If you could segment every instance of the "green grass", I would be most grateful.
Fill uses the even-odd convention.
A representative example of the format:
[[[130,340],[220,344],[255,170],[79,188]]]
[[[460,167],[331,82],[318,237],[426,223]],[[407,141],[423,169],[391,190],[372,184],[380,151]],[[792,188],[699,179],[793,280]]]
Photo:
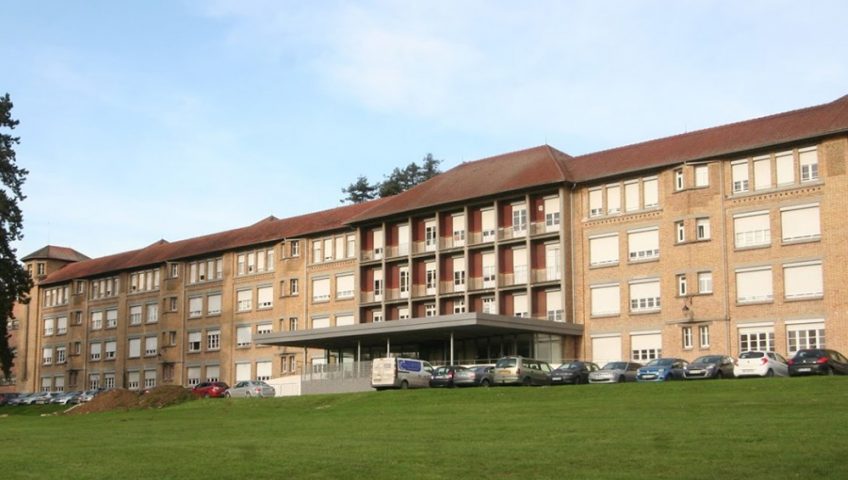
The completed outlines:
[[[166,409],[67,416],[9,415],[0,419],[2,478],[148,478],[152,479],[233,478],[542,478],[667,479],[848,478],[844,433],[848,428],[848,378],[831,377],[565,387],[398,391],[253,400],[201,400]],[[0,416],[20,407],[1,407]]]

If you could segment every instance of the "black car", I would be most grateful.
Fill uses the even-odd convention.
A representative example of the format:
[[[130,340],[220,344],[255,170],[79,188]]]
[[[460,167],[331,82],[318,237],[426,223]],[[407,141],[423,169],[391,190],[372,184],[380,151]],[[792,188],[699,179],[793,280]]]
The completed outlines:
[[[788,361],[789,368],[788,369],[790,376],[814,375],[830,375],[837,374],[844,375],[848,374],[848,359],[840,353],[834,350],[824,349],[803,349],[796,352],[795,356]]]
[[[468,369],[466,367],[453,365],[455,366],[447,366],[437,367],[434,371],[431,377],[430,384],[431,387],[446,387],[451,388],[455,386],[454,379],[455,374],[459,372],[463,372]]]
[[[467,368],[464,370],[456,370],[454,373],[453,382],[455,386],[477,386],[488,387],[494,383],[494,366],[488,365],[484,365],[482,366],[474,366]]]
[[[731,357],[724,355],[705,355],[697,358],[684,368],[684,378],[688,380],[695,379],[711,379],[734,378],[734,362]]]
[[[551,373],[551,385],[564,384],[584,384],[588,383],[589,373],[601,370],[596,363],[580,361],[571,361],[562,364]]]

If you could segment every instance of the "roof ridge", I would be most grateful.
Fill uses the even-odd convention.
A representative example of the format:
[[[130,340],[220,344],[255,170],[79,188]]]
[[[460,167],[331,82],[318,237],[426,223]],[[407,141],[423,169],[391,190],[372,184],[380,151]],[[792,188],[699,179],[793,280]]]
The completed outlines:
[[[845,100],[848,109],[848,94],[836,100],[829,102],[802,108],[775,113],[753,118],[738,121],[701,129],[690,132],[686,132],[632,143],[607,149],[600,150],[579,155],[573,158],[580,159],[586,157],[624,150],[635,147],[656,142],[695,136],[702,135],[720,129],[734,127],[739,125],[779,118],[784,116],[795,115],[806,111],[810,111],[839,103]]]
[[[570,173],[567,167],[564,162],[559,159],[557,154],[563,154],[570,157],[567,153],[561,151],[547,144],[545,144],[548,154],[555,165],[560,172],[562,176],[562,181],[570,181],[571,177]]]

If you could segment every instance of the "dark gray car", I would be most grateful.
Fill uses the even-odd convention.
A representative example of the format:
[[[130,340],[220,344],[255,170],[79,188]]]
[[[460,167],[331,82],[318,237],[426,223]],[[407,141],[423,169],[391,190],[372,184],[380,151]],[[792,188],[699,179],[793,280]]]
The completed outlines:
[[[732,358],[726,355],[705,355],[697,358],[684,369],[684,378],[688,380],[697,379],[711,379],[734,378],[734,362]]]
[[[494,383],[494,366],[488,365],[481,366],[473,366],[461,371],[457,371],[454,376],[453,380],[454,386],[477,386],[488,387]]]

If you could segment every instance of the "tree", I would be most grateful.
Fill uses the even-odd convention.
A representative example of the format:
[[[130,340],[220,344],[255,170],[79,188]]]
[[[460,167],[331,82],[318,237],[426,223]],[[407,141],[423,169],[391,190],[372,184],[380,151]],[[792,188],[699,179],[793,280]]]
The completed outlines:
[[[341,203],[350,202],[355,204],[374,199],[376,197],[377,185],[371,185],[366,176],[358,176],[357,181],[342,189],[343,194],[344,193],[348,195],[340,201]]]
[[[3,185],[0,189],[0,367],[3,375],[7,380],[10,376],[14,360],[9,344],[10,336],[7,331],[7,319],[13,319],[13,308],[16,302],[26,303],[29,299],[28,295],[32,285],[32,279],[21,263],[16,259],[16,249],[11,247],[11,242],[23,239],[22,228],[23,216],[18,204],[25,199],[21,189],[28,171],[17,166],[14,146],[19,144],[19,137],[14,137],[3,129],[13,130],[19,122],[11,117],[12,103],[8,93],[0,99],[0,181]]]
[[[388,176],[384,176],[384,181],[373,185],[368,182],[366,177],[360,176],[357,181],[346,188],[341,190],[349,196],[342,199],[342,203],[348,202],[357,203],[372,199],[376,196],[383,198],[401,193],[441,173],[439,166],[443,160],[435,159],[429,152],[422,160],[421,166],[414,162],[401,169],[396,167]]]

